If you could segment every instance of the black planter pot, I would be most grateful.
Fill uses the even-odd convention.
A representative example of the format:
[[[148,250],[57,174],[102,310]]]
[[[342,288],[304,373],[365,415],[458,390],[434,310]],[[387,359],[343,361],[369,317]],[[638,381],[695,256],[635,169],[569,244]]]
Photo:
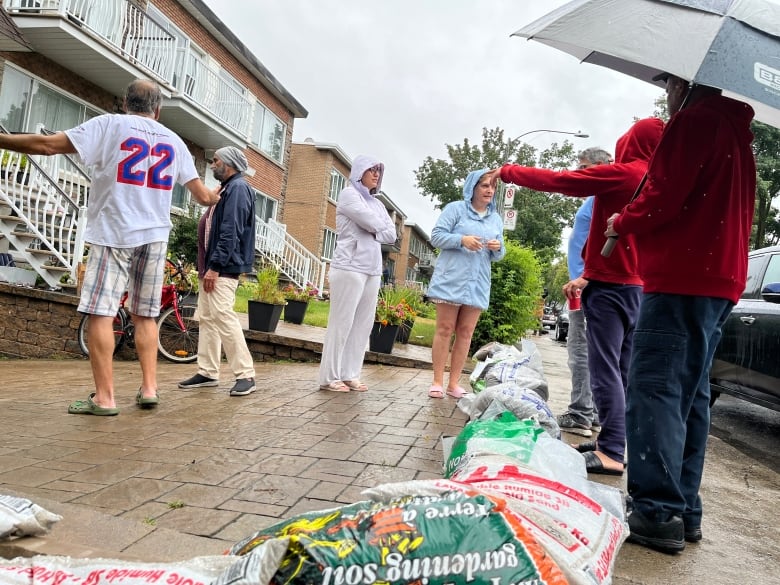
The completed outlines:
[[[288,300],[284,310],[283,318],[285,322],[295,324],[302,324],[308,305],[308,301]]]
[[[371,351],[388,354],[392,353],[393,346],[400,325],[383,325],[379,322],[374,322],[369,341],[369,348]]]
[[[248,302],[248,325],[250,330],[269,332],[274,332],[278,324],[284,305],[279,305],[250,300]]]
[[[414,324],[414,320],[405,320],[400,324],[396,338],[396,342],[403,344],[408,343],[409,337]]]

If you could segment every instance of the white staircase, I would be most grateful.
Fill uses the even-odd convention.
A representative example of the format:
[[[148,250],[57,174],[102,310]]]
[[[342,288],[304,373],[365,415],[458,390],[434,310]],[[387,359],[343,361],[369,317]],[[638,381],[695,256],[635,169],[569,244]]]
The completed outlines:
[[[266,222],[258,220],[256,230],[256,250],[264,260],[274,266],[295,285],[302,288],[308,283],[314,284],[322,292],[324,285],[326,263],[307,249],[299,242],[287,233],[285,225],[270,219]]]
[[[67,155],[45,157],[29,156],[0,149],[0,251],[10,254],[17,268],[27,268],[34,271],[51,289],[76,288],[78,265],[85,251],[83,238],[90,181],[89,176]]]

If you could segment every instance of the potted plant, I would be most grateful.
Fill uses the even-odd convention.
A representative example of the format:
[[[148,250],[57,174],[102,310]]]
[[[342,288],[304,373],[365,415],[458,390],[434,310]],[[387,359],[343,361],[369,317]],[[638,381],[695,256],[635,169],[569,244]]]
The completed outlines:
[[[267,266],[257,272],[257,281],[252,288],[253,298],[248,300],[248,315],[249,329],[258,331],[271,332],[275,331],[285,303],[284,295],[279,287],[279,273],[273,266]]]
[[[296,324],[302,324],[308,304],[310,300],[318,295],[318,289],[310,283],[306,283],[304,287],[297,286],[292,283],[289,283],[281,289],[284,297],[287,302],[284,309],[284,313],[283,317],[285,322]]]
[[[375,321],[373,325],[369,341],[369,349],[376,352],[391,353],[400,324],[408,317],[408,309],[406,304],[395,299],[390,288],[385,288],[380,291],[375,314]]]
[[[425,303],[422,292],[419,288],[405,287],[397,287],[393,290],[394,304],[400,304],[404,306],[406,316],[400,325],[396,341],[403,344],[407,343],[417,315],[423,312],[425,307]]]

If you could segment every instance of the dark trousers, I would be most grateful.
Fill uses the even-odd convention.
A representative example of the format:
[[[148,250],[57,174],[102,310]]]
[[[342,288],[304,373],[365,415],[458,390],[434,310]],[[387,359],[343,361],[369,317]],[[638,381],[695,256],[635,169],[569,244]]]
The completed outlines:
[[[702,505],[699,494],[710,422],[709,403],[710,398],[709,371],[714,352],[721,336],[721,328],[734,304],[726,299],[652,293],[644,295],[634,338],[634,351],[629,374],[626,420],[629,462],[627,487],[635,508],[649,518],[665,523],[673,515],[682,516],[687,528],[701,525]]]
[[[598,450],[622,464],[625,453],[625,394],[632,349],[632,338],[641,300],[641,287],[633,285],[622,285],[592,281],[583,289],[582,304],[588,324],[586,331],[591,392],[598,411],[602,428],[597,440]]]

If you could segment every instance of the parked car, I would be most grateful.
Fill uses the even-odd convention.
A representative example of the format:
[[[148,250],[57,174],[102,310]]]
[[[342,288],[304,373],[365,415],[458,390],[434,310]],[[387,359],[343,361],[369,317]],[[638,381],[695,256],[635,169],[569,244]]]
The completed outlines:
[[[556,319],[556,315],[551,307],[545,306],[543,310],[542,321],[542,329],[553,329],[555,325]]]
[[[567,305],[564,306],[559,313],[556,319],[554,327],[554,339],[561,342],[566,341],[568,335],[569,323],[569,310]]]
[[[716,350],[710,372],[711,404],[723,393],[780,411],[780,325],[780,245],[754,251],[749,254],[746,289],[724,325],[722,338]]]

